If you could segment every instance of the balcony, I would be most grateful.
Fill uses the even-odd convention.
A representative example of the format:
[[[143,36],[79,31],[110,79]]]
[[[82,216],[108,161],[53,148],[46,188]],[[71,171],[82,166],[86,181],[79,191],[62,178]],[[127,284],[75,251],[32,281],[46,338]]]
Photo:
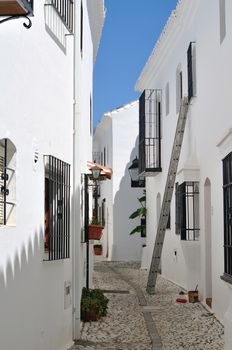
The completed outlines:
[[[17,16],[32,15],[33,13],[33,0],[0,0],[0,16]]]
[[[161,166],[161,106],[162,92],[161,90],[147,89],[142,94],[139,100],[139,174],[146,176],[153,176],[162,171]]]
[[[54,9],[67,29],[70,33],[73,33],[74,25],[74,0],[50,0],[47,5],[51,5]]]

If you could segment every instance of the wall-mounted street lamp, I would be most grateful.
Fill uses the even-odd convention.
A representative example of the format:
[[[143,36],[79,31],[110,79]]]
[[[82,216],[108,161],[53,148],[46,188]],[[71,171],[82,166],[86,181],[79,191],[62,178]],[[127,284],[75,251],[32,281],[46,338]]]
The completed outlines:
[[[99,166],[95,166],[91,168],[90,171],[91,171],[93,180],[97,181],[98,180],[99,180],[102,169],[103,168],[97,167]]]
[[[4,17],[4,18],[0,20],[0,24],[8,21],[11,20],[19,18],[24,18],[28,20],[28,23],[23,23],[23,24],[28,30],[32,25],[31,18],[30,20],[29,16],[33,16],[33,0],[0,0],[0,17]]]
[[[132,163],[128,169],[131,179],[131,187],[135,188],[136,187],[145,187],[145,177],[139,175],[139,161],[137,157],[136,155],[136,157],[132,162]]]

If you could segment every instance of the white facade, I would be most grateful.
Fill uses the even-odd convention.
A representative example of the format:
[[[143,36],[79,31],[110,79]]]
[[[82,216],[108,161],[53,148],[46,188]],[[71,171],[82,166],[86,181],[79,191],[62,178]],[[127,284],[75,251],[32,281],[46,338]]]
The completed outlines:
[[[171,229],[166,230],[166,234],[161,263],[162,275],[189,290],[194,289],[198,285],[201,301],[205,302],[207,298],[212,298],[212,310],[218,318],[225,326],[225,333],[226,349],[232,349],[231,329],[232,325],[232,291],[231,284],[221,279],[224,273],[224,235],[223,178],[222,161],[232,150],[232,119],[230,115],[232,94],[230,84],[232,76],[231,62],[232,52],[232,22],[231,18],[232,10],[232,5],[231,1],[211,0],[204,1],[194,0],[179,0],[176,10],[172,14],[159,39],[137,82],[136,88],[141,91],[145,89],[162,89],[162,113],[161,120],[162,136],[161,153],[162,171],[153,177],[147,177],[146,182],[148,212],[147,217],[147,242],[149,258],[149,267],[153,249],[160,209],[166,181],[177,120],[178,88],[177,75],[182,71],[182,81],[183,95],[188,95],[187,50],[191,41],[195,43],[196,50],[195,54],[196,64],[196,92],[190,102],[185,132],[176,180],[180,184],[186,181],[193,181],[199,183],[199,224],[200,228],[199,239],[194,241],[180,239],[180,235],[175,234],[176,210],[175,195],[174,191],[171,207]]]
[[[129,216],[140,206],[137,198],[141,197],[143,193],[143,189],[139,188],[131,188],[131,182],[128,168],[131,164],[133,159],[137,156],[138,136],[138,101],[134,101],[105,114],[95,130],[94,137],[94,151],[99,157],[99,162],[112,168],[113,172],[111,181],[103,181],[100,186],[100,193],[99,206],[104,200],[105,214],[105,227],[103,235],[103,254],[110,260],[117,261],[121,260],[126,261],[141,259],[143,239],[139,233],[129,235],[133,228],[139,224],[139,219],[130,220]]]
[[[0,347],[6,350],[18,349],[49,350],[66,350],[79,335],[80,323],[80,300],[81,290],[85,283],[84,260],[85,244],[81,244],[81,173],[87,172],[86,161],[92,157],[92,145],[90,99],[92,92],[92,75],[93,65],[99,43],[104,17],[104,3],[100,0],[96,2],[83,0],[83,49],[81,55],[80,42],[80,3],[75,3],[75,35],[70,35],[52,6],[45,6],[44,2],[35,2],[31,28],[27,30],[22,26],[23,18],[0,24],[1,36],[0,40],[1,54],[1,63],[0,67],[1,83],[0,117],[1,121],[0,139],[2,149],[5,139],[15,147],[15,154],[9,166],[15,166],[14,178],[10,190],[9,197],[14,194],[11,200],[15,202],[14,213],[5,225],[0,226],[0,307],[1,311],[0,320]],[[71,213],[70,218],[70,258],[50,261],[45,261],[48,254],[44,252],[45,218],[45,168],[44,155],[51,155],[71,165],[70,188]],[[89,21],[88,11],[95,11],[95,16]]]

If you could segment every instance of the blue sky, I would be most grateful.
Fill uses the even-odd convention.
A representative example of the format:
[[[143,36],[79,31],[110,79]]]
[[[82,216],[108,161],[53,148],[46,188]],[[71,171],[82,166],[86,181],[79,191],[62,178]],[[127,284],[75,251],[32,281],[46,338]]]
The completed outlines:
[[[148,58],[171,12],[176,6],[177,0],[105,0],[105,5],[107,10],[105,23],[94,71],[94,88],[93,105],[94,125],[95,127],[104,113],[110,110],[114,109],[139,97],[140,94],[133,89],[142,69]]]

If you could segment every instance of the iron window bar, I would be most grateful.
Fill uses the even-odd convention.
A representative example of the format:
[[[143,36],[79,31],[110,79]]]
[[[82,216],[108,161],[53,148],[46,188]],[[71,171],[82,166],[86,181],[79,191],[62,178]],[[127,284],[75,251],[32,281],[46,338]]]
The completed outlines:
[[[4,138],[4,156],[2,159],[0,166],[0,178],[1,182],[0,191],[1,196],[0,203],[2,204],[0,218],[1,216],[1,223],[0,225],[7,225],[7,205],[14,206],[17,204],[11,201],[7,201],[7,197],[10,193],[8,186],[9,182],[11,178],[8,173],[7,171],[11,171],[13,175],[15,173],[15,169],[11,168],[7,166],[8,160],[8,156],[7,158],[8,152],[8,140]]]
[[[195,83],[196,85],[195,78],[194,70],[195,62],[195,42],[190,42],[187,52],[187,62],[188,80],[188,100],[190,101],[193,96],[194,98],[195,92]]]
[[[50,1],[44,5],[47,6],[52,6],[61,20],[64,25],[69,32],[69,33],[73,34],[74,26],[74,0],[48,0]]]
[[[162,92],[161,90],[147,89],[142,94],[139,100],[139,173],[144,175],[149,173],[162,172],[161,163],[161,106]]]
[[[232,151],[223,160],[223,196],[224,228],[224,275],[232,276]]]
[[[199,223],[199,187],[198,182],[184,182],[180,185],[176,184],[176,234],[181,234],[181,240],[195,241],[199,239],[199,230],[200,232]]]
[[[50,155],[46,156],[44,156],[45,162],[45,252],[48,253],[45,259],[49,261],[70,258],[70,165]]]
[[[4,3],[3,13],[2,11],[0,11],[0,16],[2,17],[6,17],[1,20],[0,19],[0,24],[4,23],[11,20],[16,19],[23,18],[28,20],[28,23],[23,22],[23,26],[28,29],[31,28],[32,24],[32,22],[29,16],[33,16],[33,11],[34,5],[33,1],[35,0],[19,0],[14,2],[17,4],[17,12],[16,10],[14,14],[11,10],[4,10],[4,8],[7,8],[7,5],[8,5],[10,9],[10,5]],[[0,9],[1,10],[1,6]]]

